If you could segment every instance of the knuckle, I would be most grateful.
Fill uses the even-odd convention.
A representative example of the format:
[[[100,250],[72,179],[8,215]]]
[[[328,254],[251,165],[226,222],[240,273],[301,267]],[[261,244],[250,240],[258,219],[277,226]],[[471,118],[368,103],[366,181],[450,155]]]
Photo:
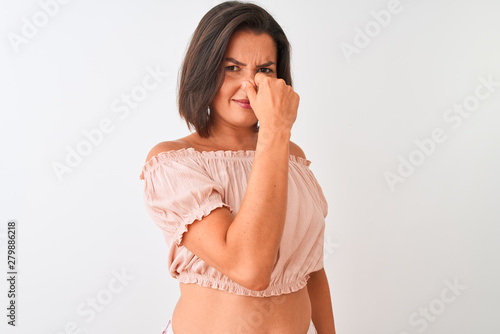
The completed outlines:
[[[255,78],[259,78],[259,80],[263,80],[267,78],[267,76],[265,76],[262,72],[258,72],[257,74],[256,72]]]

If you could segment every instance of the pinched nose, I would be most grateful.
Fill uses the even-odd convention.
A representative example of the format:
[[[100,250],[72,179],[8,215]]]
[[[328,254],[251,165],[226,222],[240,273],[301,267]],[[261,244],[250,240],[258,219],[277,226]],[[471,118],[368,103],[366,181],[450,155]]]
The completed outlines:
[[[241,78],[240,87],[242,87],[244,81],[251,83],[253,87],[257,90],[255,82],[255,77],[256,73],[250,73],[248,70],[247,74],[243,75],[245,76]]]

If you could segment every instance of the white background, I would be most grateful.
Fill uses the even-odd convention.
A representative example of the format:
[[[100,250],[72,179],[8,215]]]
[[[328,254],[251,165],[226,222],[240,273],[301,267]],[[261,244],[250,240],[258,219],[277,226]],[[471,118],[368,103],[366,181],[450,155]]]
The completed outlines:
[[[387,10],[391,1],[268,1],[255,2],[268,10],[282,26],[291,43],[294,87],[301,97],[298,118],[292,130],[292,140],[302,147],[327,198],[329,209],[325,239],[325,266],[331,289],[337,334],[499,333],[500,264],[499,225],[500,178],[500,86],[479,90],[490,95],[456,127],[442,118],[453,105],[473,101],[480,77],[500,83],[500,2],[492,0],[458,1],[402,0],[387,25],[371,32],[370,43],[348,57],[342,52],[341,45],[355,45],[356,29],[378,28],[372,11]],[[0,279],[1,333],[161,333],[179,298],[178,282],[168,275],[165,240],[144,209],[140,173],[148,152],[157,143],[189,135],[189,130],[177,114],[177,76],[188,42],[200,19],[217,1],[69,1],[44,23],[41,1],[1,1],[0,106],[1,187],[2,277],[7,276],[5,228],[9,219],[18,220],[18,303],[16,328],[6,325],[7,281]],[[95,129],[106,118],[115,126],[81,163],[58,179],[53,163],[64,163],[69,150],[87,140],[81,131]],[[126,115],[113,112],[112,104],[141,84],[149,68],[167,72],[159,86]],[[397,174],[400,159],[419,158],[417,140],[430,139],[435,128],[441,128],[447,140],[435,144],[434,151],[420,160],[418,166],[391,190],[386,179],[386,172]],[[16,47],[11,41],[35,15],[43,23],[36,34]],[[123,271],[130,277],[122,285],[114,281],[115,274]],[[90,300],[98,297],[106,304],[91,312]],[[455,293],[447,288],[446,280],[461,286]]]

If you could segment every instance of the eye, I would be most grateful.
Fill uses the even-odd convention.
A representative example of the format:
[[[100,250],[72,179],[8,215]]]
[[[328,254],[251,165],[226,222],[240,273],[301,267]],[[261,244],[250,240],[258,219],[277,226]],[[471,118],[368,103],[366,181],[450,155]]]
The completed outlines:
[[[267,68],[261,68],[260,70],[259,68],[259,72],[261,70],[265,70],[267,71],[262,73],[268,74],[273,72],[271,69]]]
[[[234,66],[228,66],[224,69],[227,69],[225,70],[230,72],[234,71],[233,68],[237,68],[239,66],[232,65]]]

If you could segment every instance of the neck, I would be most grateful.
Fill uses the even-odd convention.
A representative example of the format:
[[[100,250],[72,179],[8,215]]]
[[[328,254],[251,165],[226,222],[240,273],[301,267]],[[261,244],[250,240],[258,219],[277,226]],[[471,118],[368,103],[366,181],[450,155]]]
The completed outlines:
[[[245,128],[230,126],[224,126],[224,127],[213,124],[211,129],[212,131],[212,136],[206,139],[219,148],[220,149],[237,151],[238,150],[256,150],[258,136],[258,132],[256,132],[257,126],[257,122],[253,125]]]

